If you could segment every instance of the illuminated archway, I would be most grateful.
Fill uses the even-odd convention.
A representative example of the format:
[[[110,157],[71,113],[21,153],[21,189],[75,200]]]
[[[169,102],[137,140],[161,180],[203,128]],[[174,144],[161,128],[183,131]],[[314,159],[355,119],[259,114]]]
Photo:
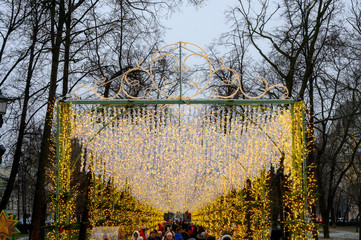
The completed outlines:
[[[215,236],[219,236],[223,230],[233,230],[235,237],[242,239],[250,235],[257,239],[267,239],[271,225],[270,216],[271,206],[269,180],[274,168],[283,175],[282,205],[281,221],[293,238],[306,239],[312,225],[308,218],[308,212],[313,200],[309,195],[305,162],[306,152],[305,146],[304,107],[302,102],[288,99],[264,100],[259,99],[274,87],[286,89],[279,85],[269,87],[263,78],[266,90],[256,98],[243,93],[239,75],[232,69],[227,68],[221,59],[219,68],[213,69],[210,59],[203,50],[194,44],[181,42],[164,47],[154,54],[148,71],[139,63],[137,67],[126,72],[118,81],[121,87],[117,94],[109,98],[103,98],[97,93],[96,88],[82,87],[75,91],[79,94],[85,89],[96,94],[101,100],[87,100],[75,99],[58,102],[57,121],[56,161],[52,170],[54,193],[51,200],[55,221],[55,229],[50,235],[56,238],[66,238],[70,233],[66,231],[59,233],[60,228],[71,229],[77,222],[76,208],[79,200],[80,177],[88,179],[89,184],[86,195],[88,199],[89,219],[91,226],[126,226],[128,233],[145,225],[152,227],[163,221],[163,212],[188,211],[192,213],[192,220],[205,227]],[[183,76],[191,72],[186,64],[193,56],[203,59],[209,68],[202,77],[198,76],[186,81]],[[210,84],[221,70],[230,72],[230,79],[220,81],[223,86],[231,90],[227,96]],[[158,64],[176,72],[173,81],[155,77]],[[146,89],[139,88],[145,75],[151,84]],[[231,99],[240,93],[248,99],[241,100]],[[174,90],[178,90],[180,94],[174,95]],[[127,99],[115,99],[121,96]],[[204,99],[194,99],[198,96]]]

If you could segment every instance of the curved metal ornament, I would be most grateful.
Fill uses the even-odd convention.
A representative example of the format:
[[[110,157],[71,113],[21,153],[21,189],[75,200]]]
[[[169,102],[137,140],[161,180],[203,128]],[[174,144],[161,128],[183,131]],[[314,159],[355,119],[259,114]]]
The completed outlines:
[[[250,96],[243,91],[239,74],[233,69],[226,67],[223,58],[219,58],[220,67],[213,69],[210,58],[202,48],[195,44],[187,42],[178,42],[173,44],[167,45],[161,48],[153,55],[150,63],[149,70],[142,67],[143,59],[137,62],[137,67],[130,69],[123,74],[120,81],[120,88],[116,94],[107,98],[100,95],[97,91],[98,86],[100,86],[118,79],[119,78],[112,79],[108,81],[106,78],[101,78],[95,83],[93,88],[85,86],[78,87],[73,92],[73,97],[79,100],[79,96],[75,93],[81,89],[85,89],[90,91],[103,100],[112,100],[117,98],[120,94],[124,94],[125,97],[129,99],[155,99],[151,95],[152,92],[156,92],[168,99],[184,99],[182,100],[192,99],[198,96],[204,96],[206,90],[210,90],[210,100],[219,99],[229,99],[234,97],[240,91],[247,99],[259,99],[264,96],[267,92],[274,88],[280,88],[284,89],[284,93],[281,98],[287,98],[289,93],[286,87],[278,84],[269,86],[265,78],[259,77],[256,79],[264,83],[265,87],[264,91],[257,96]],[[174,62],[167,70],[175,72],[182,78],[182,74],[191,71],[191,68],[186,64],[190,58],[199,57],[205,61],[208,68],[206,80],[202,82],[200,76],[196,76],[193,80],[183,83],[180,78],[180,83],[186,85],[191,88],[190,96],[183,96],[181,91],[179,95],[174,95],[167,93],[166,89],[175,86],[178,82],[171,82],[168,80],[162,78],[162,84],[154,78],[154,65],[158,62],[163,62],[166,57],[170,58]],[[235,90],[226,96],[219,94],[217,88],[210,86],[211,81],[217,72],[222,71],[222,70],[231,72],[233,76],[228,80],[223,80],[222,83],[225,86],[235,86]],[[142,96],[133,96],[127,91],[127,87],[141,87],[140,80],[132,80],[129,76],[131,73],[139,71],[146,75],[151,79],[152,86],[144,89]],[[182,57],[182,52],[185,53],[185,57]]]

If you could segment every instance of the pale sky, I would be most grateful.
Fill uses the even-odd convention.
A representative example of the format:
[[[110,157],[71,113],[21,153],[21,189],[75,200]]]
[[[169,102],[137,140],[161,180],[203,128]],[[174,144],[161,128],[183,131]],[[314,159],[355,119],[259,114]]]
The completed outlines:
[[[181,12],[176,12],[168,19],[164,21],[164,25],[170,29],[166,32],[164,40],[165,40],[165,44],[171,44],[180,41],[190,42],[198,45],[204,49],[214,40],[219,37],[221,33],[228,31],[229,27],[226,23],[225,12],[228,8],[236,3],[236,0],[207,0],[202,6],[197,9],[196,7],[189,5],[185,5],[181,8]]]
[[[235,6],[239,6],[239,0],[206,0],[202,7],[196,7],[189,4],[185,4],[180,7],[181,11],[173,13],[171,17],[163,21],[164,26],[169,29],[165,31],[164,39],[165,45],[175,43],[181,41],[194,43],[203,49],[209,54],[207,48],[212,42],[216,42],[222,33],[229,31],[231,26],[227,22],[225,12]],[[252,59],[257,60],[261,60],[263,59],[254,47],[250,46],[248,49],[249,56],[252,56]],[[269,48],[268,43],[258,43],[265,49]],[[217,50],[221,53],[228,50],[226,49],[218,47]],[[252,6],[257,9],[259,3],[255,2],[252,2]]]

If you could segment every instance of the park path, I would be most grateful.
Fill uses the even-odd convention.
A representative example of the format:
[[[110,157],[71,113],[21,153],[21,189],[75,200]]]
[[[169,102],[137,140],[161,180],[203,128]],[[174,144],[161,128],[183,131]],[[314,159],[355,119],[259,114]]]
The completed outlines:
[[[347,231],[345,231],[337,229],[331,229],[330,236],[331,234],[331,238],[328,240],[358,240],[359,233]],[[30,238],[26,237],[22,237],[17,240],[27,240]],[[324,239],[323,237],[323,233],[321,232],[319,235],[319,239]]]
[[[345,231],[337,229],[331,229],[330,232],[330,240],[339,240],[337,239],[344,240],[358,240],[359,238],[359,233],[347,231]],[[319,235],[320,240],[321,239],[325,239],[323,238],[323,234],[322,231]]]

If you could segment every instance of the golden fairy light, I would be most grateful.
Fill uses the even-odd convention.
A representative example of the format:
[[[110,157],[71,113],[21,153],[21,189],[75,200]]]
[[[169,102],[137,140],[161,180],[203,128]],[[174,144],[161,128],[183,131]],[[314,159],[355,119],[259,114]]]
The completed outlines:
[[[72,138],[81,140],[82,144],[93,155],[92,168],[95,175],[102,175],[107,182],[110,178],[119,189],[123,189],[127,183],[131,187],[132,195],[164,212],[178,212],[193,211],[203,206],[210,201],[224,194],[227,189],[236,189],[244,185],[245,181],[259,176],[262,170],[269,169],[272,164],[277,169],[282,154],[290,155],[289,147],[287,139],[292,139],[290,127],[290,113],[279,106],[273,107],[271,116],[265,116],[263,108],[246,105],[240,113],[240,109],[203,107],[197,108],[190,107],[177,109],[167,106],[158,112],[151,107],[145,108],[138,107],[120,116],[127,108],[121,107],[102,108],[102,111],[84,110],[76,113],[76,106],[73,106],[74,116],[72,123],[73,133]],[[89,159],[82,159],[86,169],[89,169]],[[108,126],[100,132],[105,123],[112,121]]]
[[[82,151],[77,159],[81,165],[80,169],[92,174],[92,183],[89,195],[91,200],[91,221],[93,225],[115,226],[120,222],[134,229],[141,226],[149,213],[153,216],[149,218],[147,224],[155,225],[163,219],[162,212],[192,212],[195,220],[218,235],[225,226],[225,222],[219,216],[227,216],[226,225],[238,232],[241,237],[252,229],[252,234],[262,239],[268,236],[270,203],[267,196],[267,173],[271,168],[278,169],[282,160],[285,174],[288,178],[290,190],[284,197],[284,201],[292,210],[288,217],[295,220],[288,223],[292,231],[303,233],[311,227],[304,222],[307,212],[307,187],[305,182],[303,161],[305,156],[303,144],[302,112],[303,107],[302,103],[295,103],[296,108],[281,104],[268,106],[252,105],[243,105],[221,106],[217,105],[179,106],[170,105],[128,106],[71,105],[63,103],[63,128],[68,130],[59,136],[62,143],[59,147],[61,151],[59,177],[63,190],[58,197],[60,210],[64,223],[75,221],[75,199],[78,194],[71,185],[72,179],[71,146],[71,139],[76,139],[82,147]],[[119,218],[119,212],[125,209],[133,216],[134,222]],[[243,191],[247,188],[253,200],[245,200]],[[246,232],[242,227],[247,221],[252,223]],[[253,218],[247,220],[246,215],[241,215],[250,210]],[[143,221],[138,216],[140,211],[144,211]],[[219,224],[214,224],[215,219],[219,219]],[[213,211],[220,207],[224,210]]]
[[[148,71],[141,64],[125,73],[120,80],[121,88],[115,96],[91,103],[78,101],[58,102],[57,123],[56,160],[49,175],[52,181],[50,203],[56,222],[54,231],[49,232],[49,238],[67,238],[76,230],[77,210],[81,196],[88,198],[89,220],[91,226],[123,226],[126,235],[144,225],[151,228],[162,222],[164,212],[192,212],[192,220],[205,227],[218,238],[224,229],[234,231],[234,236],[241,239],[251,236],[255,239],[265,239],[269,237],[271,203],[268,184],[271,169],[282,169],[287,187],[282,197],[286,208],[284,225],[292,232],[295,239],[307,239],[314,223],[308,221],[308,213],[314,201],[312,190],[314,183],[312,176],[307,174],[304,162],[307,152],[305,145],[304,106],[302,102],[258,103],[254,102],[214,102],[207,100],[204,105],[191,100],[195,96],[206,96],[205,90],[210,90],[209,99],[230,99],[238,92],[251,99],[259,98],[276,85],[269,87],[264,79],[259,79],[267,85],[265,91],[257,97],[248,96],[243,91],[236,71],[225,67],[223,60],[219,68],[213,69],[207,54],[195,44],[181,42],[163,48],[154,54]],[[195,89],[188,95],[169,95],[166,89],[173,85],[169,82],[157,83],[153,73],[153,64],[169,56],[173,62],[172,69],[179,74],[191,71],[185,61],[194,56],[203,58],[210,67],[205,82],[197,78],[185,84]],[[169,100],[181,100],[176,104],[160,104],[134,100],[139,98],[131,96],[127,89],[138,86],[139,82],[127,76],[134,71],[141,71],[149,76],[154,87],[143,91],[142,99],[151,99],[155,90]],[[222,84],[237,86],[230,96],[221,96],[209,85],[216,71],[231,71],[234,78]],[[164,52],[169,47],[173,51],[184,50],[190,52],[182,60],[171,54]],[[78,179],[87,176],[89,186],[85,195]],[[133,101],[113,101],[120,93]],[[96,92],[97,88],[81,87]]]

